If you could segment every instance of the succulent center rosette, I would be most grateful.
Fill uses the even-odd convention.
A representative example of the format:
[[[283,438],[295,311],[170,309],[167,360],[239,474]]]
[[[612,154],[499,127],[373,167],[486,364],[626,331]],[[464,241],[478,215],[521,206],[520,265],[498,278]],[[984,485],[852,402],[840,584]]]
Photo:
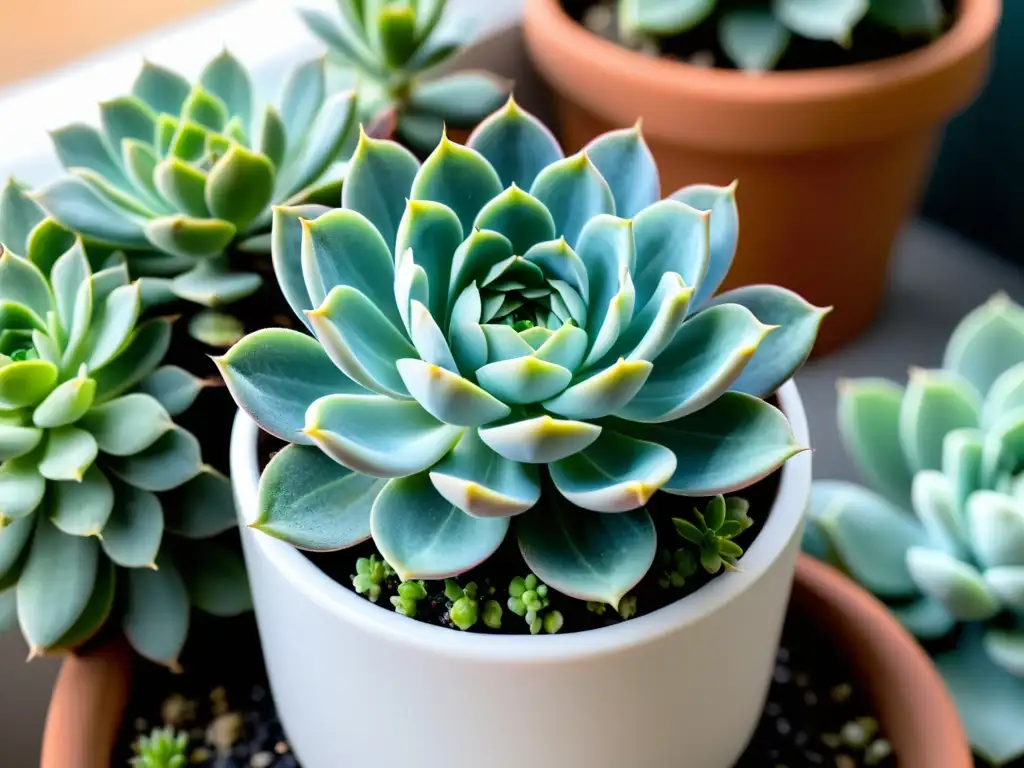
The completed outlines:
[[[281,329],[260,330],[242,340],[218,361],[236,401],[268,431],[294,444],[277,454],[262,476],[260,529],[304,547],[335,550],[370,537],[402,578],[438,579],[462,573],[489,557],[504,539],[514,516],[522,555],[540,579],[569,596],[615,604],[646,573],[655,555],[655,531],[645,505],[657,489],[697,497],[735,490],[763,478],[799,450],[784,414],[759,398],[778,387],[807,356],[824,313],[783,289],[760,285],[710,299],[731,263],[738,230],[733,188],[689,187],[662,201],[654,161],[637,128],[611,132],[566,158],[549,130],[512,102],[483,121],[464,147],[444,138],[423,165],[398,144],[361,137],[343,188],[342,209],[278,208],[273,227],[273,259],[283,293],[314,336]]]

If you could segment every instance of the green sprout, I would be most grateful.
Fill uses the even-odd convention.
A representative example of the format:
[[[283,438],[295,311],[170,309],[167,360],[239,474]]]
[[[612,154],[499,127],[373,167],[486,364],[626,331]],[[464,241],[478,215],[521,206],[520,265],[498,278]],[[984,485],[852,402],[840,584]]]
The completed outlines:
[[[356,574],[352,576],[353,587],[358,594],[365,595],[370,601],[375,603],[379,599],[382,589],[382,585],[389,579],[395,577],[395,572],[387,562],[372,554],[367,558],[359,558],[356,563]]]
[[[718,495],[709,502],[704,514],[694,507],[693,513],[696,523],[678,518],[671,519],[678,533],[689,543],[699,548],[701,566],[710,574],[716,574],[723,566],[729,570],[737,570],[735,564],[744,551],[732,539],[749,527],[749,518],[745,515],[749,506],[745,501],[741,504],[733,503],[733,519],[728,516],[728,504],[722,495]],[[748,521],[746,526],[742,520]]]
[[[683,587],[687,579],[695,574],[699,566],[696,554],[693,550],[686,548],[681,548],[674,551],[663,549],[659,551],[658,561],[663,573],[657,581],[663,589]]]
[[[390,597],[390,601],[396,612],[410,618],[415,618],[417,610],[417,603],[427,597],[427,591],[423,581],[405,581],[398,586],[398,595]]]
[[[619,614],[624,621],[635,616],[637,611],[637,599],[635,595],[629,595],[622,598],[619,604]]]
[[[562,614],[555,609],[541,615],[550,605],[549,591],[547,585],[541,583],[535,574],[531,573],[524,577],[515,577],[509,587],[508,608],[517,615],[525,618],[531,634],[538,634],[542,629],[549,634],[554,634],[562,628],[564,621]]]
[[[607,604],[597,601],[587,601],[586,606],[587,610],[599,616],[603,616],[607,608]]]
[[[135,768],[183,768],[187,765],[186,751],[188,744],[188,734],[184,732],[176,732],[173,727],[169,726],[165,728],[155,728],[150,735],[141,735],[132,747],[138,756],[132,760]]]

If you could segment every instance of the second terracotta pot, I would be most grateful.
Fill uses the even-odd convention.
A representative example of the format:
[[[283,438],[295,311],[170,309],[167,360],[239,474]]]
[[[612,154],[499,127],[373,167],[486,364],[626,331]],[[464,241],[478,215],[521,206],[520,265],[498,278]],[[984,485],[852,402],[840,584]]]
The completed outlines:
[[[866,64],[808,71],[752,75],[732,70],[702,68],[632,52],[592,34],[565,13],[559,0],[527,0],[524,21],[525,40],[535,65],[554,90],[563,146],[574,151],[605,130],[630,126],[642,117],[644,134],[658,162],[664,195],[693,182],[726,185],[737,179],[742,229],[737,257],[724,288],[762,282],[786,285],[817,305],[836,307],[819,336],[816,355],[831,350],[861,333],[880,309],[892,245],[902,225],[916,205],[933,155],[938,133],[950,116],[970,102],[987,76],[991,40],[999,20],[1001,0],[963,0],[953,28],[932,44],[911,53]]]

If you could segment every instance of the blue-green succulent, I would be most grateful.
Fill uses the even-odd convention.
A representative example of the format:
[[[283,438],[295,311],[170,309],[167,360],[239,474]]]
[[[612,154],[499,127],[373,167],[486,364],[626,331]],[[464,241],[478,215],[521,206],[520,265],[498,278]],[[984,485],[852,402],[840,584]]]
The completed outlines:
[[[511,88],[510,82],[487,72],[468,70],[439,74],[438,70],[462,49],[469,32],[465,25],[446,23],[447,0],[337,0],[340,14],[329,14],[317,9],[299,8],[300,16],[311,31],[326,44],[331,59],[342,65],[353,79],[359,95],[360,114],[367,120],[378,121],[394,115],[398,136],[411,148],[428,152],[437,144],[444,127],[469,128],[502,104]]]
[[[808,356],[825,313],[783,288],[755,285],[713,297],[733,258],[738,231],[734,187],[691,186],[661,200],[658,170],[638,128],[612,131],[567,158],[550,132],[511,100],[476,129],[464,147],[444,138],[423,164],[397,143],[361,137],[347,176],[340,210],[282,206],[275,210],[272,251],[277,280],[308,333],[268,328],[245,337],[217,362],[237,403],[267,431],[288,442],[262,473],[256,529],[304,548],[334,551],[370,539],[402,579],[442,579],[465,572],[494,554],[513,525],[525,563],[545,584],[569,596],[615,605],[647,573],[656,553],[655,527],[645,505],[657,490],[690,497],[725,493],[755,483],[800,451],[784,413],[765,401]]]
[[[0,245],[0,618],[0,630],[17,621],[34,655],[75,648],[92,638],[115,613],[131,643],[143,655],[173,666],[187,634],[190,604],[213,613],[228,614],[247,609],[249,600],[243,567],[237,554],[207,539],[232,527],[231,494],[228,480],[202,463],[198,440],[174,421],[197,397],[204,383],[180,368],[160,365],[170,343],[171,320],[161,317],[139,320],[143,305],[141,283],[131,281],[124,260],[114,256],[100,271],[90,265],[81,240],[73,237],[64,251],[63,231],[47,218],[20,235],[17,226],[25,220],[6,216],[18,200],[9,189],[0,203],[0,233],[11,242],[32,244],[30,260]]]
[[[628,41],[637,42],[688,34],[701,25],[712,24],[718,44],[730,61],[741,69],[757,72],[773,69],[784,56],[795,38],[831,42],[846,47],[851,47],[855,29],[864,22],[907,37],[935,38],[943,31],[947,16],[942,0],[755,0],[751,2],[736,2],[732,0],[616,0],[621,35]]]
[[[997,764],[1024,753],[1024,594],[1024,309],[1001,293],[965,317],[951,336],[940,370],[912,369],[906,388],[888,380],[871,378],[842,381],[839,386],[839,428],[848,453],[871,488],[836,480],[815,483],[804,548],[838,565],[887,603],[908,629],[927,642],[960,631],[955,650],[938,652],[935,659],[954,696],[978,753]]]
[[[167,295],[213,308],[233,303],[257,291],[261,276],[229,262],[228,248],[266,250],[272,204],[338,201],[341,171],[335,162],[348,139],[355,139],[355,96],[352,91],[325,96],[325,63],[319,58],[299,65],[289,77],[279,106],[267,105],[259,117],[250,77],[241,64],[226,51],[209,62],[194,85],[179,75],[147,61],[127,95],[99,104],[100,128],[78,122],[51,133],[59,159],[69,174],[42,188],[33,196],[54,220],[89,241],[124,250],[133,276],[149,276],[161,280]]]

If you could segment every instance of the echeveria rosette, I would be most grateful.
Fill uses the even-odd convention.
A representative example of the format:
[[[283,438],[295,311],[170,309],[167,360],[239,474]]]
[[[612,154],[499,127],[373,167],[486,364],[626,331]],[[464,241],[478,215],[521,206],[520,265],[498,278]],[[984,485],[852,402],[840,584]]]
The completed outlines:
[[[783,413],[760,398],[782,384],[808,355],[824,313],[779,287],[754,286],[709,300],[729,268],[738,232],[733,187],[691,186],[662,201],[653,159],[637,128],[608,133],[567,159],[548,130],[512,102],[483,121],[464,147],[444,138],[422,167],[409,151],[392,142],[361,139],[347,177],[340,210],[277,208],[272,256],[284,294],[313,335],[276,328],[248,335],[217,361],[237,402],[267,431],[291,443],[269,463],[261,479],[258,529],[302,547],[321,550],[348,547],[370,537],[402,579],[439,579],[459,574],[486,560],[502,542],[515,515],[521,553],[537,577],[568,596],[614,604],[647,572],[655,553],[655,528],[644,506],[657,490],[700,497],[740,489],[767,475],[800,450]]]
[[[463,23],[450,23],[445,14],[448,0],[336,0],[341,14],[330,14],[314,8],[300,8],[299,13],[305,24],[327,46],[330,56],[353,75],[359,95],[360,114],[365,121],[377,122],[381,113],[395,113],[397,134],[407,145],[418,151],[428,152],[436,146],[444,128],[471,128],[502,104],[511,88],[511,82],[484,71],[463,70],[438,74],[438,70],[464,47],[470,31]]]
[[[889,604],[895,615],[917,636],[928,641],[948,635],[957,625],[964,625],[956,649],[937,653],[935,659],[955,698],[977,752],[998,765],[1024,753],[1024,734],[1019,727],[1024,711],[1024,472],[1024,310],[1001,293],[965,317],[949,340],[941,370],[912,369],[907,387],[880,378],[842,381],[839,388],[839,426],[848,453],[871,488],[840,482],[819,482],[814,485],[805,549],[836,564]]]
[[[44,274],[36,264],[3,248],[0,262],[0,613],[10,625],[16,619],[34,655],[76,648],[94,636],[121,605],[120,621],[131,643],[144,656],[173,665],[187,633],[190,603],[212,612],[230,614],[249,607],[244,569],[236,553],[206,539],[232,526],[230,484],[201,462],[199,442],[172,419],[190,406],[204,384],[180,368],[159,365],[170,343],[170,321],[162,317],[140,322],[141,285],[131,281],[123,260],[93,273],[80,240],[75,240]],[[4,221],[0,231],[12,232]]]
[[[147,275],[165,279],[167,291],[173,296],[208,307],[228,305],[256,292],[262,281],[257,273],[233,270],[224,252],[237,243],[243,249],[266,250],[272,204],[338,200],[341,174],[329,170],[356,127],[353,92],[325,96],[324,60],[318,59],[297,66],[286,83],[280,106],[267,105],[258,120],[250,75],[226,50],[205,67],[195,85],[173,72],[146,61],[129,94],[100,104],[100,129],[80,122],[52,132],[57,155],[70,174],[43,188],[34,197],[57,222],[88,240],[125,250],[133,276]]]
[[[713,24],[719,45],[731,61],[741,69],[757,72],[773,69],[783,57],[795,36],[811,40],[833,42],[844,47],[851,46],[855,28],[864,21],[904,36],[937,37],[943,29],[947,16],[941,0],[759,0],[755,2],[735,3],[718,0],[617,0],[620,25],[626,37],[665,38],[685,34],[704,24]]]

